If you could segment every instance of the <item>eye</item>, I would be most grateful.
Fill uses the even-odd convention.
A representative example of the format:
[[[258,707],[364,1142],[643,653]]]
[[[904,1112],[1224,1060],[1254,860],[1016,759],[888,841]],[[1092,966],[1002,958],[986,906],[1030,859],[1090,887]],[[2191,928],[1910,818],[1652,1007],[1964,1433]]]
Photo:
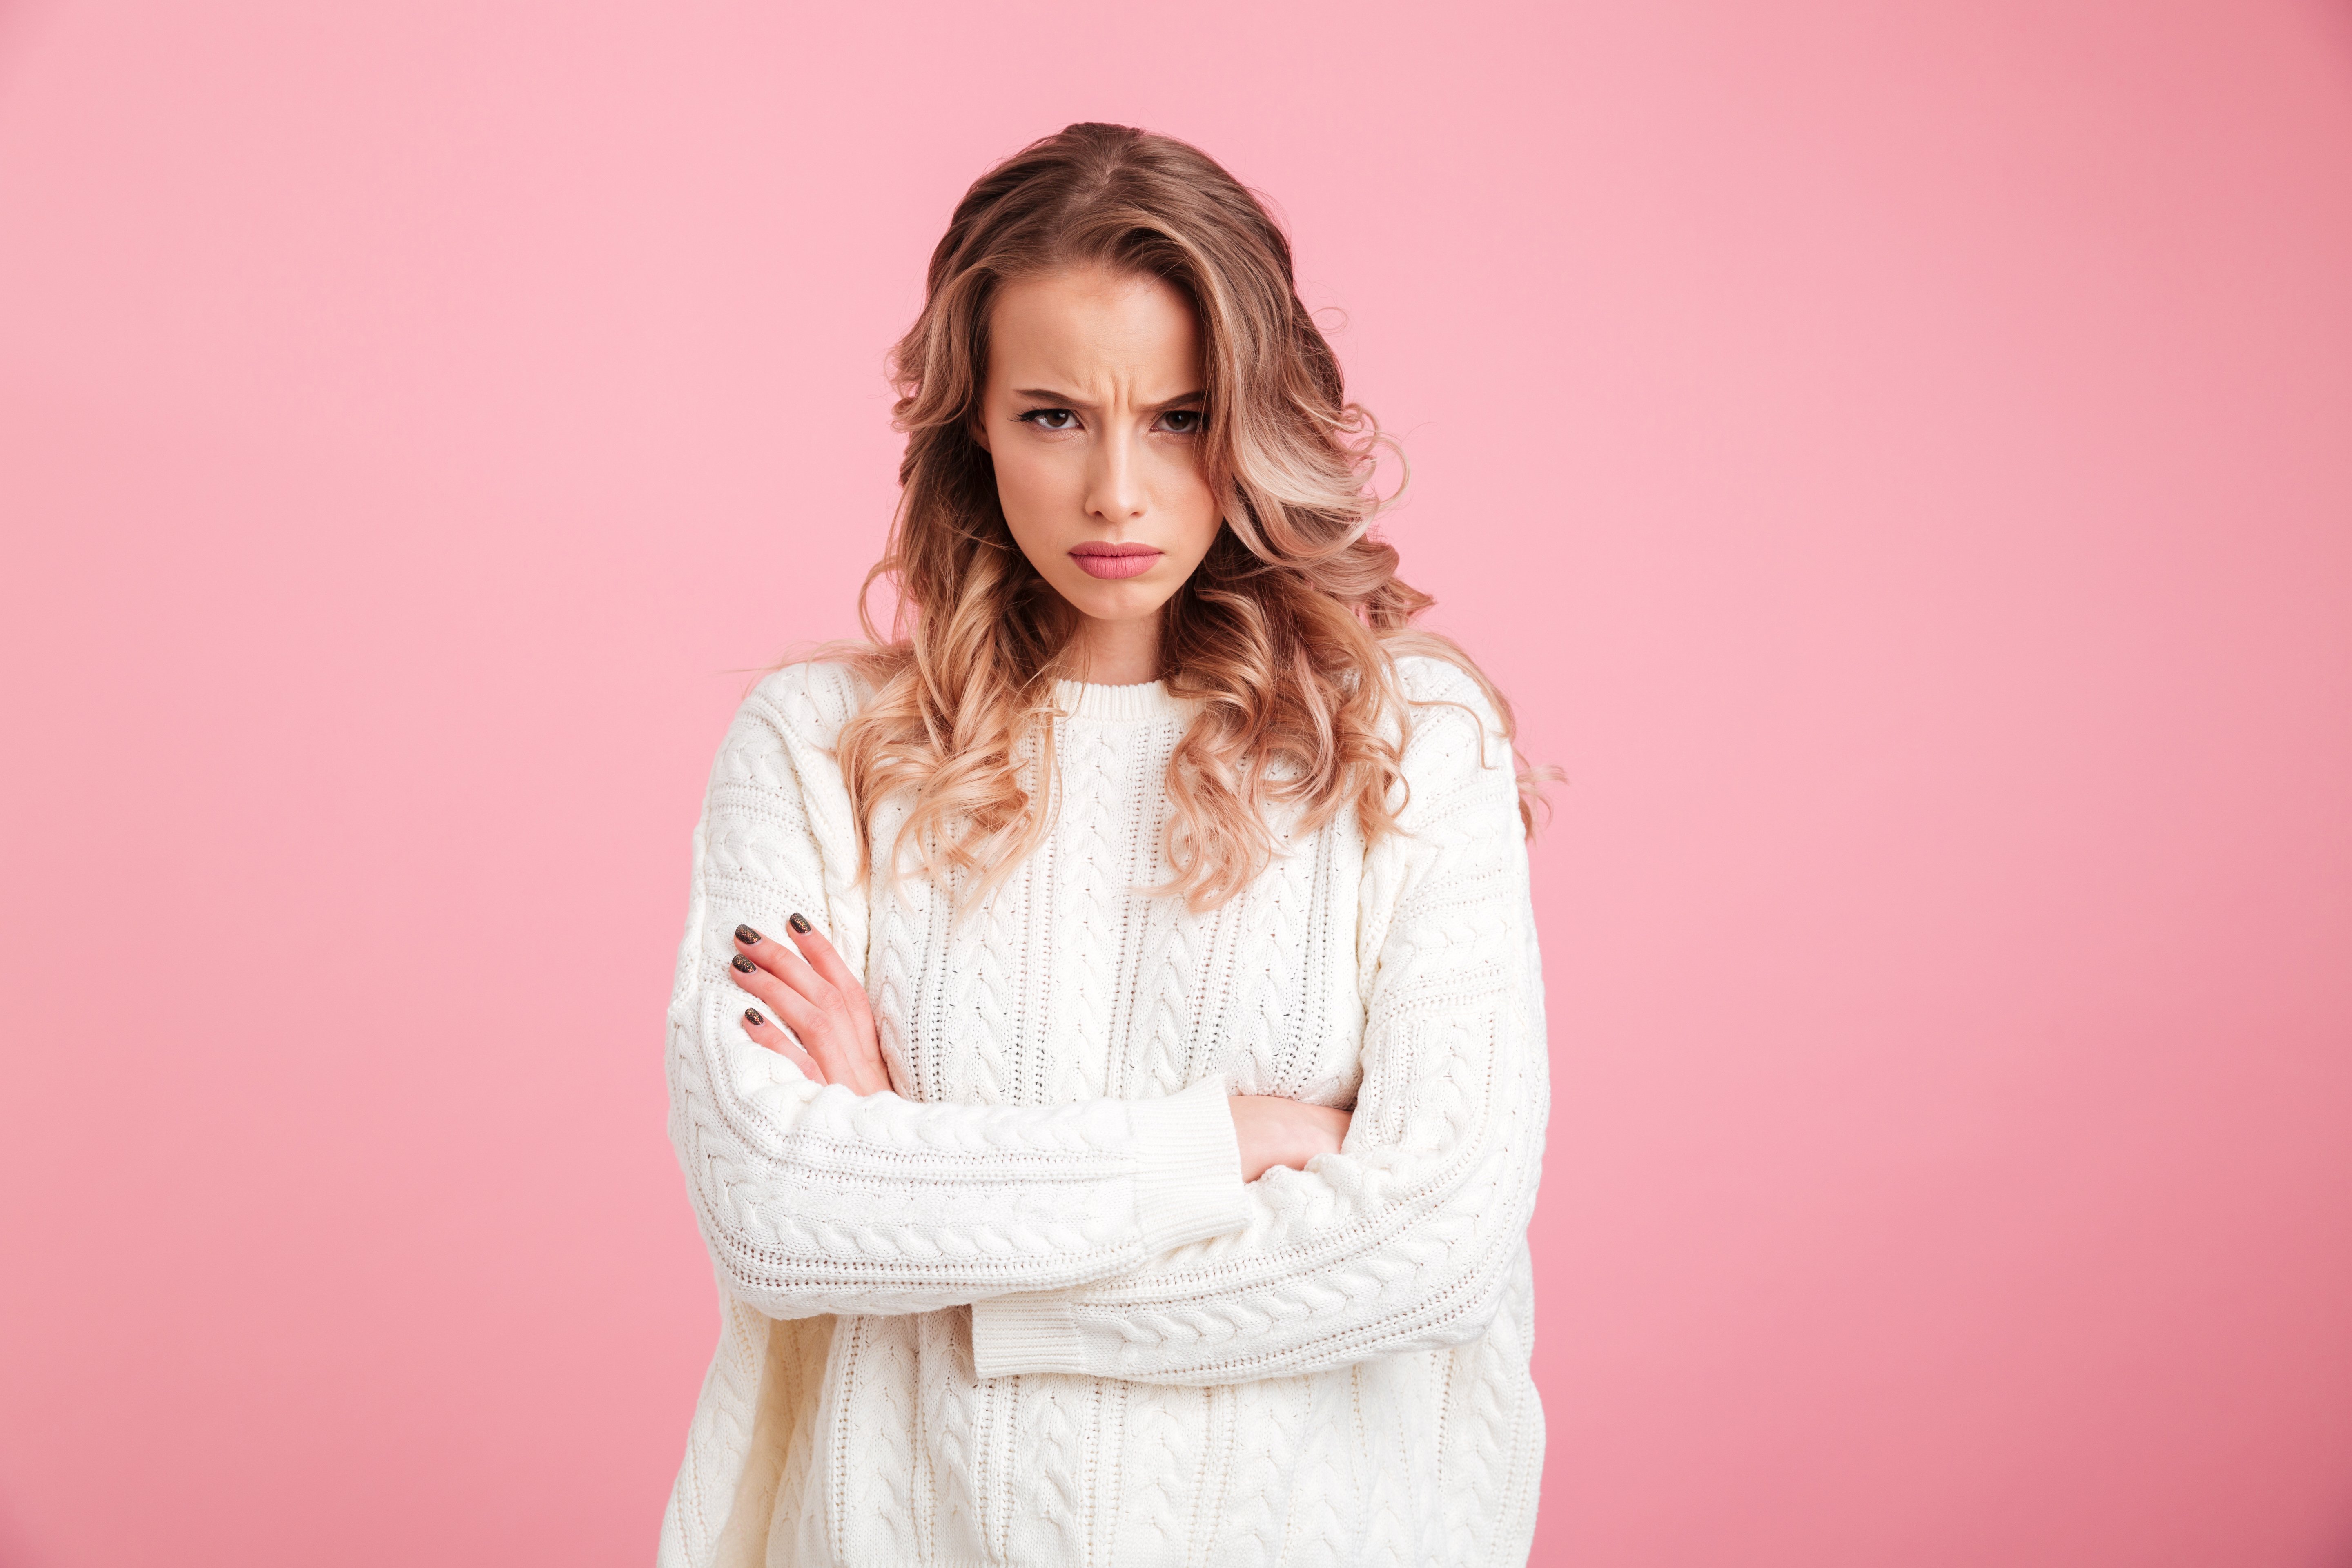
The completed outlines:
[[[1154,427],[1173,434],[1195,434],[1201,429],[1203,417],[1202,411],[1196,409],[1168,410],[1160,416]]]
[[[1060,431],[1073,428],[1076,424],[1076,413],[1066,408],[1048,408],[1031,409],[1016,416],[1016,422],[1026,422],[1044,429]]]

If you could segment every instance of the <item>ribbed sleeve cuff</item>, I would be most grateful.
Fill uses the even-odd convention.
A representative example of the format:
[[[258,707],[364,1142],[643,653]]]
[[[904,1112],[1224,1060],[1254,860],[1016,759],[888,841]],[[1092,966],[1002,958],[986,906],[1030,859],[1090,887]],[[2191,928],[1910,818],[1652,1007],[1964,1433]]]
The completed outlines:
[[[1039,1373],[1083,1373],[1087,1371],[1069,1296],[1065,1291],[993,1297],[971,1304],[971,1338],[976,1376],[983,1379]]]
[[[1152,1256],[1241,1227],[1247,1220],[1248,1200],[1241,1172],[1237,1135],[1223,1082],[1212,1079],[1164,1098],[1132,1102],[1129,1109],[1137,1169],[1134,1179],[1136,1215],[1142,1239]],[[1085,1373],[1088,1371],[1070,1292],[1055,1291],[1001,1296],[975,1301],[971,1308],[971,1337],[976,1375],[983,1378],[1037,1373]]]
[[[1208,1079],[1170,1096],[1133,1102],[1129,1109],[1137,1157],[1136,1215],[1148,1250],[1154,1255],[1240,1227],[1247,1219],[1247,1194],[1242,1180],[1237,1135],[1222,1079]]]

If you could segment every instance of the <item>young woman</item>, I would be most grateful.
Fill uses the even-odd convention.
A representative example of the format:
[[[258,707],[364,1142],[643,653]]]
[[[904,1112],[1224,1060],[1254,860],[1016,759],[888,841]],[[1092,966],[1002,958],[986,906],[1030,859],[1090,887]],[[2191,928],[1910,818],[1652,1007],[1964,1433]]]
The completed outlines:
[[[1464,654],[1410,622],[1429,601],[1395,577],[1396,552],[1369,536],[1371,426],[1296,293],[1286,240],[1250,194],[1195,149],[1121,127],[1080,124],[1029,147],[971,187],[931,259],[924,312],[897,350],[904,500],[880,566],[901,600],[893,635],[763,679],[731,724],[712,771],[670,1016],[672,1133],[722,1290],[723,1326],[662,1533],[666,1565],[1490,1564],[1525,1560],[1541,1461],[1526,1242],[1548,1106],[1541,995],[1508,709]]]

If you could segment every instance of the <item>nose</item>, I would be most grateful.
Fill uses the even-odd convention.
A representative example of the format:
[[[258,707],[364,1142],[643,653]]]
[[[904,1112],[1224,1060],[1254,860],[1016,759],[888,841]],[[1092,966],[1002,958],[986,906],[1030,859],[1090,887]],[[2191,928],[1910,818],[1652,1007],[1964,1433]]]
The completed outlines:
[[[1088,471],[1087,513],[1108,524],[1116,525],[1142,518],[1148,505],[1132,434],[1116,430],[1096,445]]]

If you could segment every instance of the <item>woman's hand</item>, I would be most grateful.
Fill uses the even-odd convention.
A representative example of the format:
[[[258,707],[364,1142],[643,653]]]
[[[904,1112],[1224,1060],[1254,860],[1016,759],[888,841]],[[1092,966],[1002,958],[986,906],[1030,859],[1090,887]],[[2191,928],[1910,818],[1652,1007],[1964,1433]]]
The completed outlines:
[[[1276,1097],[1240,1095],[1230,1097],[1229,1105],[1235,1124],[1244,1183],[1255,1180],[1268,1169],[1277,1165],[1302,1170],[1314,1155],[1338,1152],[1351,1122],[1350,1112]]]
[[[738,952],[730,965],[730,978],[760,1004],[743,1013],[744,1026],[753,1041],[787,1058],[815,1082],[844,1085],[861,1096],[891,1089],[865,991],[832,946],[803,917],[794,913],[788,921],[792,946],[740,924],[734,932]]]

